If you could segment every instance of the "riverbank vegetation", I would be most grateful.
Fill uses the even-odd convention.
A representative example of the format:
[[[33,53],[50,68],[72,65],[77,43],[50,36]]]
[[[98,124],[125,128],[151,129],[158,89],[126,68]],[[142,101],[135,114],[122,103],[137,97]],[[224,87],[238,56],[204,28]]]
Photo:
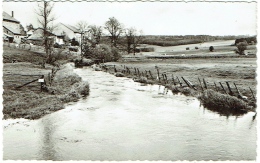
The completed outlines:
[[[3,113],[5,119],[10,118],[16,118],[37,119],[45,115],[64,108],[64,104],[69,102],[76,101],[80,98],[87,96],[89,93],[89,86],[87,82],[83,81],[78,75],[73,72],[74,67],[72,63],[65,64],[59,67],[53,67],[52,65],[46,64],[45,68],[38,64],[35,58],[42,59],[41,54],[36,53],[28,51],[24,51],[19,49],[8,48],[4,47],[4,51],[3,56],[4,56],[3,79],[4,84],[3,101]],[[39,78],[38,74],[46,76],[45,78],[47,89],[41,91],[40,85],[37,81],[23,87],[17,89],[17,86],[20,86],[28,82]],[[47,77],[55,68],[56,73],[53,77],[51,84]],[[17,61],[14,63],[10,62],[14,57]],[[65,60],[60,60],[64,63],[66,63]]]

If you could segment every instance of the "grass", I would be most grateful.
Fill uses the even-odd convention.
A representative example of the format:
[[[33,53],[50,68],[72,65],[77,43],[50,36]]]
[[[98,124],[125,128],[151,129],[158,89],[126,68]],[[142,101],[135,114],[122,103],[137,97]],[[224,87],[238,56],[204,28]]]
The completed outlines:
[[[204,106],[213,111],[216,111],[220,113],[221,114],[227,115],[228,114],[238,115],[246,113],[248,111],[254,111],[251,106],[250,106],[244,101],[236,97],[225,94],[222,94],[213,90],[206,90],[202,93],[200,94],[199,99],[202,103]]]
[[[37,76],[21,76],[24,75],[43,75],[47,76],[47,74],[51,72],[52,66],[47,64],[45,69],[38,65],[36,59],[28,60],[27,57],[31,58],[35,58],[39,57],[37,53],[22,51],[25,55],[14,55],[20,52],[20,49],[8,48],[4,48],[4,56],[10,55],[11,56],[16,56],[17,60],[24,62],[15,63],[4,63],[3,74],[4,87],[3,98],[3,109],[4,119],[11,118],[16,118],[37,119],[45,115],[64,108],[64,104],[68,102],[77,101],[79,98],[87,96],[89,93],[89,86],[87,82],[83,82],[79,76],[73,72],[73,64],[64,64],[57,72],[54,78],[51,86],[50,87],[47,79],[48,91],[46,92],[41,92],[39,83],[35,82],[31,84],[20,89],[15,89],[15,87],[23,84],[34,79],[40,78]]]

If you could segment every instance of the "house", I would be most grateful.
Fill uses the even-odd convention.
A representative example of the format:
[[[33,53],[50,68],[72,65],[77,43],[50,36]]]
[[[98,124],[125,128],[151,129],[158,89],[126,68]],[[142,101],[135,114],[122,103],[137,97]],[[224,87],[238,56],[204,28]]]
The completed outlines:
[[[44,37],[43,34],[43,30],[42,28],[38,28],[33,32],[34,33],[30,35],[27,39],[30,42],[34,44],[41,45],[43,45],[43,41]],[[54,38],[55,41],[56,35],[50,32],[48,33],[49,37],[50,38]]]
[[[33,31],[33,33],[26,39],[30,42],[34,44],[41,45],[43,45],[43,41],[44,37],[43,33],[44,33],[42,28],[38,28]],[[64,44],[64,40],[65,34],[63,33],[59,34],[55,34],[55,32],[48,32],[48,38],[54,39],[53,40],[53,44],[57,43],[61,45]]]
[[[29,37],[33,34],[35,30],[34,29],[30,29],[32,30],[27,31],[27,37]]]
[[[21,35],[20,26],[20,22],[14,18],[14,13],[12,10],[12,16],[5,12],[3,12],[3,23],[2,21],[3,29],[3,37],[4,41],[20,43],[21,41]]]
[[[75,27],[71,25],[60,23],[57,26],[57,27],[54,32],[57,36],[63,36],[69,39],[70,42],[73,38],[77,41],[80,42],[81,42],[81,35],[78,29]]]
[[[75,27],[71,25],[60,23],[54,28],[55,29],[51,32],[49,32],[49,35],[54,39],[54,43],[59,43],[57,44],[62,45],[66,43],[66,42],[70,42],[73,38],[74,39],[80,43],[81,41],[81,35],[78,29]],[[43,38],[43,30],[42,28],[38,28],[33,31],[29,31],[27,32],[28,38],[26,39],[35,44],[42,44]]]

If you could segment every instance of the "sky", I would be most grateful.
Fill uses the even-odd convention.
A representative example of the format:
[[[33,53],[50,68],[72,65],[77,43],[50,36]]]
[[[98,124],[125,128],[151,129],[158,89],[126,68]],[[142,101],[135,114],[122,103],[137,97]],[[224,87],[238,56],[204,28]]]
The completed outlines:
[[[76,25],[80,21],[85,21],[91,25],[98,25],[103,26],[109,17],[114,17],[120,21],[126,28],[133,27],[138,30],[142,30],[145,35],[223,35],[256,35],[257,23],[256,15],[257,13],[257,3],[253,2],[250,3],[246,2],[210,2],[191,2],[187,3],[183,2],[123,2],[98,2],[55,2],[53,12],[56,18],[56,23],[64,23],[72,25]],[[2,2],[3,10],[11,15],[11,11],[14,11],[14,17],[21,22],[24,27],[31,23],[36,27],[38,26],[37,21],[37,16],[34,11],[37,10],[37,2]]]

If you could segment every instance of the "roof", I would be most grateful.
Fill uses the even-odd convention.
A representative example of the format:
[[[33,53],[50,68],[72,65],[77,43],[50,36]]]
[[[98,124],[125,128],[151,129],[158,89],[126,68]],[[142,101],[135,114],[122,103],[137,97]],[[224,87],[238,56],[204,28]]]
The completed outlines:
[[[7,20],[12,21],[17,23],[21,23],[13,17],[11,16],[7,13],[3,11],[3,20]]]
[[[33,33],[32,35],[27,38],[30,40],[43,40],[44,36],[43,38],[43,29],[41,28],[37,28]],[[55,34],[49,32],[50,36],[47,37],[55,36]]]
[[[75,33],[79,33],[79,30],[75,27],[71,25],[60,23]]]
[[[4,27],[13,33],[16,34],[20,35],[21,33],[20,34],[20,29],[13,28],[9,26],[3,25],[3,27]]]

